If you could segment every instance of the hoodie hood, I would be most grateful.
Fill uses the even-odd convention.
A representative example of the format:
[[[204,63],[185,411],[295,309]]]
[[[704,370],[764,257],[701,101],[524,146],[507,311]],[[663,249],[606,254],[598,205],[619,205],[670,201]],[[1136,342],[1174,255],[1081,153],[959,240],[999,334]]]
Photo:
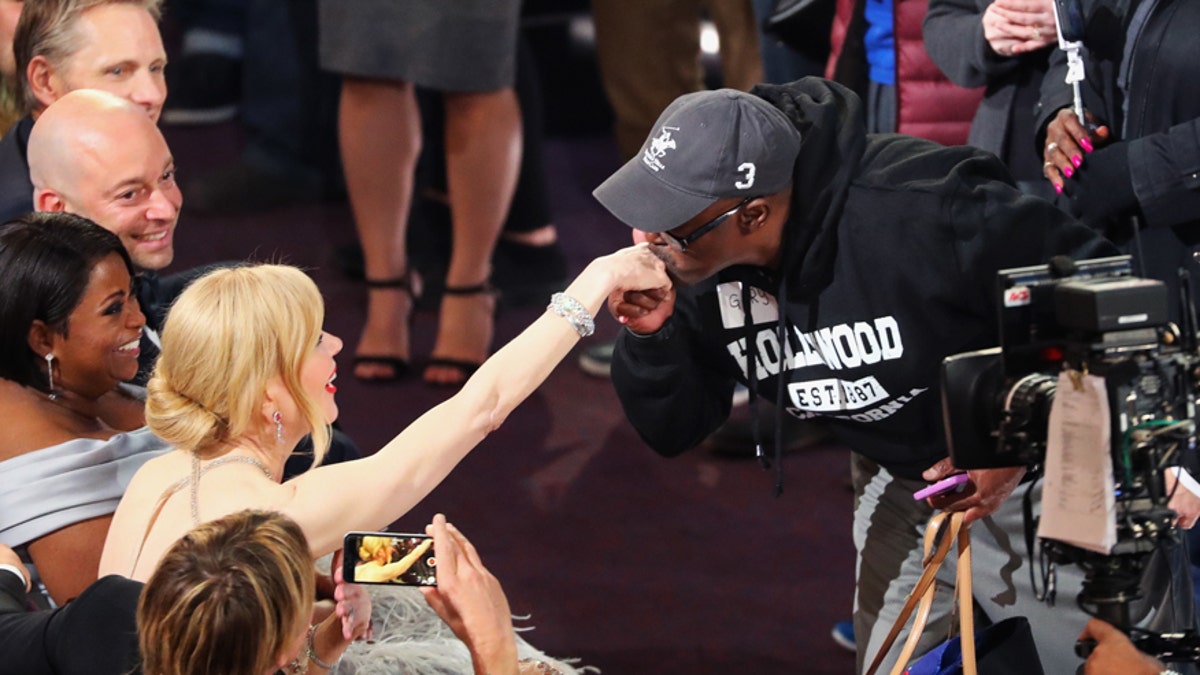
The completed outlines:
[[[749,93],[761,97],[782,112],[800,134],[801,144],[794,166],[789,218],[784,230],[780,268],[775,277],[778,281],[777,300],[781,308],[788,305],[789,297],[803,301],[814,301],[821,290],[831,282],[837,250],[838,229],[852,175],[864,153],[866,125],[861,100],[847,88],[826,80],[811,77],[781,85],[760,84]],[[756,455],[765,469],[771,467],[761,443],[761,431],[758,424],[756,368],[748,368],[752,427]],[[782,453],[782,411],[776,407],[774,423],[775,496],[781,495],[783,486]],[[743,306],[751,361],[757,360],[750,311],[749,285],[743,285]],[[777,344],[785,344],[788,321],[786,311],[780,310],[775,329]],[[785,377],[777,377],[775,401],[784,401]]]
[[[785,230],[780,268],[777,278],[786,280],[788,295],[797,300],[812,298],[830,282],[837,249],[837,225],[842,215],[849,186],[866,147],[866,128],[865,113],[860,99],[848,88],[820,78],[808,77],[791,83],[779,85],[761,84],[754,87],[751,93],[765,99],[782,112],[794,124],[802,139],[795,165],[789,221]]]

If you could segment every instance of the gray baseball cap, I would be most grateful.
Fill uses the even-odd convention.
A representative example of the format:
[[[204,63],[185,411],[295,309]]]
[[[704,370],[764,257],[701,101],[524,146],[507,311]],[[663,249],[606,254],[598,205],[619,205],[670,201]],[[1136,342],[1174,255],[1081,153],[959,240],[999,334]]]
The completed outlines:
[[[760,97],[732,89],[696,92],[679,97],[662,112],[641,151],[592,192],[599,202],[621,221],[643,232],[660,232],[678,227],[720,199],[774,194],[783,190],[793,179],[793,168],[801,143],[801,135],[785,114]]]

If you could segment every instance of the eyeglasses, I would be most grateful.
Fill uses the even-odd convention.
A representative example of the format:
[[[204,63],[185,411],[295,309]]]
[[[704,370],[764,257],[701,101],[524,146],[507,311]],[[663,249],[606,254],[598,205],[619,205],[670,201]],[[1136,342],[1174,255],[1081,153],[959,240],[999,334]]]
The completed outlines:
[[[684,237],[677,237],[666,231],[659,233],[663,240],[678,252],[685,252],[690,245],[703,236],[717,227],[752,200],[755,197],[746,197],[734,207],[709,221]]]

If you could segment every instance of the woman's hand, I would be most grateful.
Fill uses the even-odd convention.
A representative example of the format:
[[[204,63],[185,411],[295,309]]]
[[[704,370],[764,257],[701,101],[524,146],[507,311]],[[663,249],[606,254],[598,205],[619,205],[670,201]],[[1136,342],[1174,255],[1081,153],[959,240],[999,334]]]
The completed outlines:
[[[438,561],[437,568],[438,586],[420,588],[426,600],[466,645],[471,652],[476,673],[487,673],[491,675],[514,675],[518,672],[517,653],[508,601],[497,579],[485,568],[474,546],[439,513],[425,530],[434,538],[434,548]]]
[[[1059,111],[1048,125],[1044,150],[1044,174],[1060,195],[1063,191],[1065,178],[1071,178],[1082,164],[1087,153],[1105,145],[1111,141],[1111,134],[1108,126],[1095,126],[1095,117],[1085,111],[1085,116],[1090,126],[1094,127],[1094,132],[1089,132],[1070,108],[1064,108]]]
[[[653,254],[651,244],[641,241],[633,246],[619,251],[603,259],[617,268],[626,270],[623,277],[638,283],[617,283],[608,296],[607,305],[610,312],[618,322],[639,334],[650,334],[658,331],[673,312],[675,293],[666,271],[665,263]]]
[[[1052,0],[995,0],[988,7],[981,19],[985,38],[995,53],[1007,57],[1036,51],[1058,41]]]
[[[610,292],[627,290],[642,291],[654,289],[669,290],[672,284],[667,274],[665,263],[653,253],[650,245],[646,243],[639,243],[599,258],[596,262],[600,263],[612,274]]]
[[[345,582],[343,577],[342,550],[334,553],[332,564],[335,585],[334,598],[336,602],[335,613],[341,622],[342,636],[347,642],[360,638],[370,639],[372,635],[371,613],[372,609],[369,594],[363,586]]]

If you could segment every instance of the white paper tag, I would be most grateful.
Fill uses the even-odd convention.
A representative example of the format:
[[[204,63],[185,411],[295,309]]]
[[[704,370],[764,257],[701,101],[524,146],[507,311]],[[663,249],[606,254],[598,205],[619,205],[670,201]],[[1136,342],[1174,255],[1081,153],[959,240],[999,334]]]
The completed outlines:
[[[1107,554],[1116,543],[1115,513],[1109,408],[1105,381],[1101,376],[1064,372],[1060,374],[1054,400],[1050,411],[1041,516],[1038,537],[1057,540],[1085,549]]]
[[[742,282],[722,282],[717,288],[720,311],[723,326],[727,329],[744,327],[746,314],[743,308]],[[760,289],[752,286],[750,290],[750,315],[752,325],[769,324],[776,324],[780,315],[775,297]]]

